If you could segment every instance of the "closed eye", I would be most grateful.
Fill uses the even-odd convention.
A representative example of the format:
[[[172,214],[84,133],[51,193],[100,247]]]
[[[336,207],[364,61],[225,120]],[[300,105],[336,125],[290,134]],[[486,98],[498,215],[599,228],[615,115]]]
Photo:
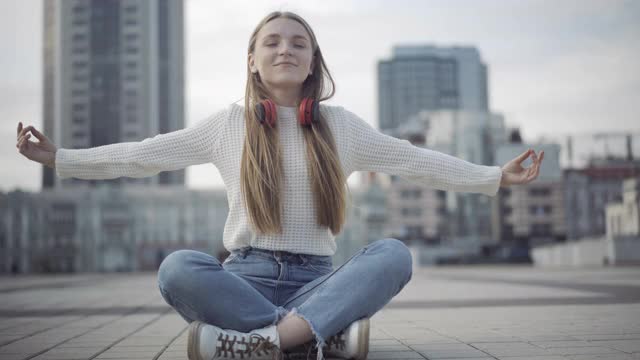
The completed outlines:
[[[270,47],[278,45],[276,43],[272,43],[270,44],[265,45],[269,47]],[[295,45],[296,48],[305,48],[305,46],[303,45]]]

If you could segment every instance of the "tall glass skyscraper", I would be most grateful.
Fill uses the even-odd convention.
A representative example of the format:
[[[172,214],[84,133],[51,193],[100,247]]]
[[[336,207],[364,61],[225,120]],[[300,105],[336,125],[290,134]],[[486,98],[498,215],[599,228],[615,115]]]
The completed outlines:
[[[378,88],[379,126],[381,130],[395,129],[421,110],[480,110],[487,111],[489,107],[487,83],[487,67],[482,61],[476,48],[470,47],[401,46],[394,46],[391,60],[378,61]]]

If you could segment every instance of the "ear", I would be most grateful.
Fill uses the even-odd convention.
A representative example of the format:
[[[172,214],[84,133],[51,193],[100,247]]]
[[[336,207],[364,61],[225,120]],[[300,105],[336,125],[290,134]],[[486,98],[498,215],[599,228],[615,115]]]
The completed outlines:
[[[317,56],[313,55],[310,67],[310,71],[312,72],[314,70],[315,66],[316,57]]]
[[[251,72],[254,73],[258,71],[256,67],[255,66],[254,58],[253,54],[250,53],[248,56],[248,64]]]

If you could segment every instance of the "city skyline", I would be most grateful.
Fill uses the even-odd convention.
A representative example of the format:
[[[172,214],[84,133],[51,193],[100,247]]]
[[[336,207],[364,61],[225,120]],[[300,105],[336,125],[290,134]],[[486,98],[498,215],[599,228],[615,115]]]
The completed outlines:
[[[476,46],[488,66],[490,110],[505,115],[507,126],[519,126],[526,142],[542,137],[553,140],[554,133],[566,134],[596,131],[621,131],[640,132],[640,121],[636,121],[640,106],[640,71],[636,64],[640,54],[640,45],[636,40],[640,35],[640,3],[627,1],[588,2],[576,1],[553,3],[546,1],[502,2],[498,1],[446,3],[442,1],[417,2],[403,1],[391,7],[383,2],[326,2],[322,4],[298,2],[273,2],[254,4],[247,1],[223,3],[191,0],[185,2],[186,105],[185,124],[188,126],[244,96],[247,41],[251,31],[262,17],[272,10],[288,10],[298,13],[308,21],[315,32],[337,87],[336,96],[327,103],[345,106],[377,128],[376,77],[376,62],[390,57],[393,45]],[[9,166],[0,179],[0,190],[10,191],[20,184],[20,189],[36,191],[40,189],[41,166],[21,156],[15,148],[15,130],[18,120],[42,130],[42,3],[35,1],[0,3],[3,29],[0,42],[5,50],[0,63],[6,71],[0,82],[2,95],[0,138],[14,152],[3,155],[2,161]],[[192,188],[223,187],[218,171],[210,164],[187,169],[187,185]],[[394,24],[392,34],[379,25],[381,21]]]

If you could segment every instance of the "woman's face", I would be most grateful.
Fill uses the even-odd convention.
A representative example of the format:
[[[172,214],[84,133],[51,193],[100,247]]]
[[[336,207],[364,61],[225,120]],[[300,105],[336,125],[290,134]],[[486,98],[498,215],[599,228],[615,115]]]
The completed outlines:
[[[276,18],[263,26],[257,35],[254,53],[249,55],[249,66],[252,73],[258,72],[263,83],[269,88],[279,88],[300,87],[312,71],[314,58],[310,36],[302,25],[294,20],[283,18]]]

